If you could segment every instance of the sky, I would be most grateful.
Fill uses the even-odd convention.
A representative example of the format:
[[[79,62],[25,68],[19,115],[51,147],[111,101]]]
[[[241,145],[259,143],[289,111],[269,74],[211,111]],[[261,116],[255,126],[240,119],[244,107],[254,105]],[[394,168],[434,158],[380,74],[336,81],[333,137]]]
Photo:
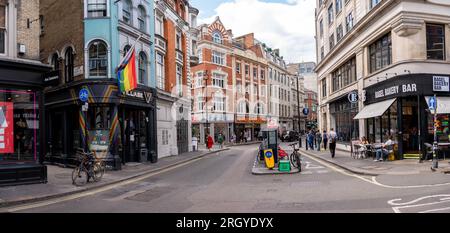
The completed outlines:
[[[217,15],[219,16],[226,29],[232,29],[234,37],[250,33],[255,33],[255,38],[274,49],[279,48],[281,54],[287,63],[291,63],[312,61],[316,62],[315,41],[314,37],[315,33],[315,0],[190,0],[190,4],[194,7],[200,10],[198,23],[212,23]]]

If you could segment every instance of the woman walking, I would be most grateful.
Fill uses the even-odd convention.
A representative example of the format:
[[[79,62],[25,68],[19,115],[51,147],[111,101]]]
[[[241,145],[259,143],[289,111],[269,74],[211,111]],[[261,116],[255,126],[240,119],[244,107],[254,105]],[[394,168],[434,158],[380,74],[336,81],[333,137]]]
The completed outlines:
[[[323,137],[323,141],[324,149],[327,150],[328,139],[328,135],[326,130],[324,130],[323,132],[322,139]]]
[[[212,148],[214,143],[213,139],[208,133],[207,138],[207,147],[210,152]]]

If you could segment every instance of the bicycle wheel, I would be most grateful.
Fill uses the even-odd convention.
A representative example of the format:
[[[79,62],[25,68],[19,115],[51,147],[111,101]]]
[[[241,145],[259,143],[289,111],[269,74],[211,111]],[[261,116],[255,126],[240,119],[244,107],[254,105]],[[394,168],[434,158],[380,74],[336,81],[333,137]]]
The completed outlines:
[[[296,168],[298,168],[297,154],[296,156],[295,152],[293,152],[290,156],[290,161],[292,165]]]
[[[88,179],[88,175],[86,171],[81,167],[79,166],[75,168],[72,173],[72,179],[73,185],[80,186],[84,185],[86,184]]]
[[[106,166],[104,162],[102,160],[101,162],[95,163],[93,166],[94,181],[100,181],[104,174],[106,169]]]

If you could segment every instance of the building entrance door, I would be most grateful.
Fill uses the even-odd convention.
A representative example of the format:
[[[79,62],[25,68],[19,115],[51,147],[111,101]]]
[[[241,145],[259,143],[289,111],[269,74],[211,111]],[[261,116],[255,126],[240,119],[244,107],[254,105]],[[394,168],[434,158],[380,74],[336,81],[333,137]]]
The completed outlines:
[[[128,109],[125,113],[124,128],[124,157],[125,163],[130,162],[144,162],[147,160],[147,156],[144,154],[149,151],[147,151],[147,135],[148,119],[147,115],[145,111],[137,110],[132,110]]]
[[[178,154],[180,154],[188,152],[189,148],[188,137],[188,121],[186,120],[181,120],[177,121],[177,138]]]
[[[403,141],[404,155],[409,154],[413,155],[420,154],[419,141],[419,131],[420,127],[418,105],[418,101],[417,97],[409,97],[403,99],[402,115]]]

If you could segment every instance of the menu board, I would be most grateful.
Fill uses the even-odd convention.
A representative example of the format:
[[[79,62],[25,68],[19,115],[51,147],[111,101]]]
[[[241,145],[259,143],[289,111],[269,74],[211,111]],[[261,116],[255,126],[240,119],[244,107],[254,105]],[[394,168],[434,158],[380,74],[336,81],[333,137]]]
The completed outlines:
[[[449,115],[437,115],[436,120],[436,133],[439,138],[439,141],[448,141],[449,139],[450,130],[449,127]]]
[[[109,130],[91,130],[90,132],[89,130],[90,144],[90,150],[93,151],[108,151],[109,145]]]

